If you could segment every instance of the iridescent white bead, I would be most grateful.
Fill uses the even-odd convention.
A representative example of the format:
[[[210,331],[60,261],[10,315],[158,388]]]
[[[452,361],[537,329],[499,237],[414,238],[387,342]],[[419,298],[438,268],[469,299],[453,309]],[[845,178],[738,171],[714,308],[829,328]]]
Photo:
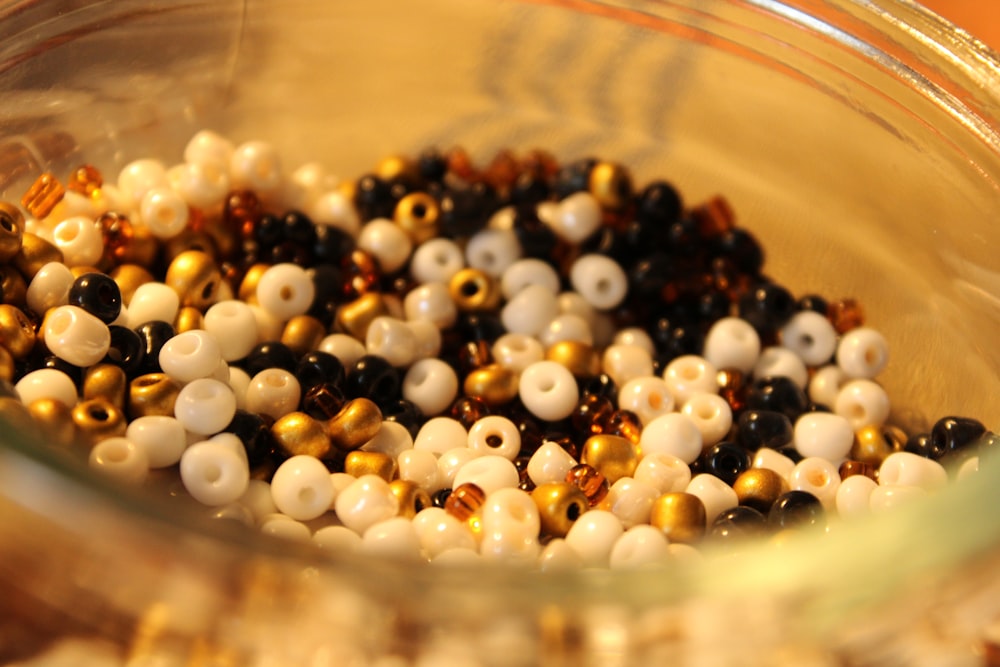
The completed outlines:
[[[638,417],[643,425],[647,424],[655,418],[661,415],[672,411],[674,407],[674,398],[667,384],[661,377],[651,376],[632,378],[618,391],[617,402],[619,409],[633,411]]]
[[[511,298],[501,309],[500,318],[504,327],[508,332],[534,336],[538,336],[558,313],[558,307],[556,294],[543,285],[528,285]]]
[[[842,335],[838,344],[836,352],[836,362],[849,378],[873,378],[881,372],[889,361],[889,347],[887,341],[881,333],[874,329],[866,327],[860,327],[851,330]]]
[[[870,496],[870,508],[873,513],[879,513],[892,510],[916,500],[929,496],[928,490],[918,486],[898,485],[879,485],[873,489]]]
[[[615,544],[624,532],[624,528],[620,520],[613,514],[605,510],[593,509],[580,516],[567,533],[565,540],[581,558],[584,566],[591,567],[607,567]]]
[[[518,374],[533,363],[544,360],[545,352],[543,346],[536,338],[524,334],[506,333],[497,338],[491,348],[491,354],[495,362],[504,368]]]
[[[313,456],[305,455],[295,455],[283,462],[274,473],[271,482],[271,493],[278,510],[296,520],[306,521],[317,518],[327,512],[334,498],[334,491],[330,477],[330,473],[322,462]]]
[[[660,494],[678,492],[683,492],[689,483],[692,477],[690,466],[679,458],[671,454],[653,452],[655,453],[644,453],[633,474],[634,479],[654,487]]]
[[[470,267],[481,270],[495,278],[500,278],[505,270],[522,256],[522,250],[516,236],[512,231],[500,229],[484,229],[471,236],[466,245],[465,252],[466,264]]]
[[[185,162],[171,167],[167,172],[167,178],[172,190],[178,194],[186,204],[194,208],[204,210],[210,210],[219,205],[230,190],[229,172],[219,164],[211,163],[193,163]]]
[[[417,283],[440,283],[447,284],[454,275],[465,266],[465,259],[464,254],[460,246],[449,238],[433,238],[421,244],[413,251],[410,264],[410,274]]]
[[[344,525],[360,534],[376,523],[396,516],[398,509],[398,502],[386,481],[379,476],[370,474],[359,477],[350,485],[337,494],[334,504],[336,514]]]
[[[910,452],[901,451],[892,453],[884,459],[879,468],[878,485],[899,485],[920,487],[928,491],[933,491],[945,486],[948,481],[948,475],[945,469],[939,462]]]
[[[710,446],[722,440],[729,432],[732,426],[732,411],[727,401],[717,394],[703,393],[696,393],[689,398],[682,407],[681,412],[689,417],[696,424],[702,435],[702,442],[704,446]]]
[[[795,353],[806,365],[815,367],[830,361],[834,354],[837,344],[837,333],[830,321],[820,313],[810,310],[803,310],[792,316],[781,329],[779,333],[781,345]]]
[[[442,338],[441,329],[431,322],[422,320],[406,320],[406,324],[413,334],[415,339],[415,360],[437,358],[440,354],[442,342]]]
[[[155,187],[150,189],[143,195],[139,209],[139,219],[152,235],[158,239],[165,240],[173,238],[182,232],[187,226],[189,218],[189,208],[187,202],[175,191],[169,187]]]
[[[381,356],[392,365],[399,368],[407,366],[413,362],[416,356],[416,338],[413,330],[407,326],[405,321],[390,316],[377,316],[370,322],[365,335],[366,351],[370,354]]]
[[[501,561],[507,564],[532,564],[540,551],[538,540],[540,528],[540,520],[539,511],[535,503],[528,494],[516,488],[503,488],[492,492],[487,492],[487,498],[480,509],[481,537],[479,551],[482,556],[491,561]]]
[[[639,346],[627,345],[611,345],[606,348],[602,357],[602,370],[612,378],[617,386],[624,386],[629,380],[639,377],[647,377],[653,375],[653,360],[649,352]]]
[[[204,441],[191,444],[183,453],[180,460],[180,477],[185,488],[195,500],[209,506],[220,506],[237,500],[246,492],[249,482],[249,470],[245,458],[241,458],[234,450],[221,442]]]
[[[808,370],[803,362],[796,353],[784,347],[772,346],[763,350],[752,371],[752,375],[757,378],[781,376],[789,378],[799,387],[804,389],[809,381]]]
[[[842,481],[837,490],[835,504],[838,515],[845,518],[855,516],[865,515],[869,513],[871,508],[871,494],[879,486],[875,481],[864,475],[851,475]]]
[[[414,448],[428,450],[437,454],[441,454],[453,448],[465,447],[468,439],[468,432],[461,423],[450,417],[439,416],[430,418],[421,426],[414,440]]]
[[[666,413],[655,418],[645,425],[640,435],[639,447],[644,455],[659,453],[675,456],[687,464],[693,463],[701,454],[703,447],[702,433],[698,426],[688,415],[680,413]]]
[[[217,339],[205,330],[196,329],[177,334],[165,342],[160,350],[158,358],[162,371],[179,383],[186,383],[199,378],[211,377],[216,371],[223,360],[221,347]]]
[[[150,468],[159,468],[168,467],[178,463],[187,445],[187,437],[183,425],[175,418],[163,415],[149,415],[139,417],[131,421],[126,428],[125,437],[145,450]]]
[[[412,252],[413,246],[411,238],[402,227],[389,220],[382,218],[377,218],[362,225],[357,241],[358,248],[370,253],[376,260],[382,271],[386,273],[393,273],[404,267]]]
[[[578,244],[590,237],[601,226],[602,214],[600,205],[595,197],[588,192],[582,191],[569,195],[559,202],[549,223],[554,232],[562,239],[572,244]]]
[[[252,378],[245,395],[246,409],[252,412],[267,416],[276,420],[297,409],[301,398],[301,387],[297,378],[287,370],[280,368],[268,368],[259,372]]]
[[[591,346],[594,342],[589,323],[583,317],[573,314],[558,314],[538,333],[538,340],[546,349],[562,341],[577,341]]]
[[[519,474],[512,461],[502,456],[489,454],[485,455],[478,455],[461,466],[455,474],[452,483],[452,489],[466,483],[472,483],[479,487],[488,495],[505,488],[516,488],[519,483]]]
[[[320,193],[306,208],[307,215],[318,225],[324,225],[336,228],[357,239],[361,228],[361,219],[352,201],[344,193],[337,190]]]
[[[201,130],[194,134],[185,146],[183,154],[184,160],[191,163],[200,164],[213,163],[217,165],[228,165],[232,157],[234,146],[232,142],[223,136],[211,130]]]
[[[478,457],[477,453],[463,446],[450,449],[440,454],[437,461],[438,472],[437,477],[437,487],[440,489],[454,487],[454,481],[458,472],[469,462]]]
[[[795,462],[791,459],[783,454],[771,448],[761,447],[754,455],[752,466],[754,468],[766,469],[774,471],[786,481],[793,470],[795,466]]]
[[[825,509],[830,510],[835,507],[837,491],[841,482],[838,469],[835,465],[825,458],[815,457],[807,457],[797,463],[788,478],[789,490],[800,490],[810,493],[820,500]]]
[[[693,395],[697,393],[718,393],[719,387],[717,378],[718,370],[714,365],[704,358],[696,355],[683,355],[670,360],[663,372],[663,378],[675,399],[675,404],[682,405]]]
[[[312,541],[323,551],[332,555],[338,555],[355,553],[359,550],[361,543],[361,536],[345,526],[331,525],[316,530],[312,535]]]
[[[611,343],[618,345],[632,345],[640,347],[644,349],[651,355],[656,354],[656,347],[651,337],[644,329],[636,327],[627,327],[616,332]]]
[[[618,306],[624,299],[628,290],[628,279],[622,267],[613,259],[604,255],[594,254],[585,254],[576,259],[570,268],[569,278],[573,289],[579,293],[597,310],[609,310]]]
[[[50,368],[43,368],[26,373],[14,386],[20,400],[25,405],[29,405],[33,402],[40,399],[55,399],[70,408],[76,405],[78,399],[76,386],[71,378],[65,373],[59,370]]]
[[[706,525],[710,525],[720,513],[726,510],[737,506],[739,502],[737,495],[733,488],[714,475],[703,473],[694,476],[684,491],[700,498],[705,506],[706,512]]]
[[[751,372],[759,357],[761,346],[760,338],[754,328],[745,320],[735,317],[727,317],[716,321],[710,328],[704,340],[703,356],[718,369],[735,369],[745,373]]]
[[[446,284],[437,282],[429,282],[418,286],[410,290],[404,298],[403,305],[406,318],[411,321],[422,320],[431,322],[440,329],[451,327],[457,320],[458,310]]]
[[[847,376],[839,366],[831,364],[817,369],[813,374],[808,386],[808,393],[810,400],[817,404],[832,408],[841,389],[848,380]]]
[[[869,425],[880,426],[886,421],[890,412],[890,404],[888,396],[883,388],[873,381],[865,379],[856,379],[845,384],[837,395],[833,408],[834,412],[846,418],[855,431]]]
[[[271,144],[261,141],[249,141],[234,147],[228,166],[233,189],[249,189],[266,196],[276,191],[281,187],[284,178],[281,162],[277,152]]]
[[[244,359],[258,342],[258,332],[257,321],[253,311],[246,303],[236,300],[224,300],[214,304],[204,313],[203,324],[204,330],[214,337],[219,344],[222,358],[228,362]]]
[[[150,159],[140,159],[127,164],[119,173],[117,181],[118,190],[123,199],[128,202],[128,209],[138,208],[139,204],[146,192],[152,188],[169,185],[164,164],[158,160]]]
[[[564,366],[556,362],[544,360],[530,365],[521,374],[518,385],[518,394],[525,407],[538,418],[549,421],[557,421],[570,415],[578,402],[579,389],[572,373]]]
[[[849,421],[840,415],[822,412],[805,412],[794,423],[793,442],[797,451],[805,457],[821,457],[832,462],[841,462],[849,453],[854,443],[854,431]]]
[[[361,450],[366,451],[381,452],[395,459],[401,452],[412,449],[413,444],[413,438],[405,426],[398,422],[386,420],[381,425],[374,437],[362,445]]]
[[[530,285],[539,285],[545,287],[554,294],[558,293],[561,287],[559,275],[549,263],[536,258],[524,258],[514,262],[504,271],[500,279],[500,287],[503,297],[509,300],[524,288]]]
[[[148,475],[150,467],[145,449],[139,445],[124,437],[111,437],[100,441],[91,448],[88,461],[90,467],[105,475],[127,484],[139,484],[145,480]]]
[[[28,284],[26,292],[26,303],[31,310],[36,313],[44,313],[50,308],[68,304],[69,291],[75,279],[68,266],[61,262],[50,262],[41,267]]]
[[[140,285],[135,291],[128,304],[128,327],[134,329],[148,322],[159,321],[173,323],[179,310],[180,300],[177,292],[162,282],[152,282]]]
[[[109,328],[101,320],[79,307],[65,304],[50,310],[44,320],[43,339],[50,352],[60,358],[76,366],[89,367],[101,361],[109,350],[111,341]]]
[[[358,359],[366,354],[365,346],[358,340],[346,334],[336,333],[324,337],[320,342],[318,350],[331,354],[339,359],[345,367],[351,367]]]
[[[402,384],[402,397],[414,403],[425,416],[435,416],[447,410],[458,394],[458,378],[453,368],[445,362],[436,358],[426,358],[415,362],[405,373]]]
[[[648,524],[653,504],[661,494],[657,488],[651,484],[628,477],[623,477],[614,482],[609,489],[608,493],[599,505],[600,509],[609,511],[619,518],[623,526],[627,529],[639,524]]]
[[[562,538],[554,538],[549,540],[540,553],[537,562],[539,571],[543,573],[562,572],[577,570],[582,566],[582,559],[572,547]]]
[[[221,432],[232,420],[236,410],[236,399],[231,388],[227,384],[212,378],[200,378],[192,381],[182,387],[177,396],[174,408],[174,414],[188,432],[205,435]]]
[[[663,532],[650,525],[635,525],[622,534],[615,543],[609,557],[609,567],[613,570],[633,569],[656,565],[662,563],[670,557],[669,542]]]
[[[497,455],[512,461],[517,457],[521,447],[521,438],[519,428],[509,419],[499,415],[488,415],[477,420],[469,429],[467,446],[481,455]]]
[[[303,268],[291,263],[280,263],[270,267],[261,275],[256,290],[257,301],[263,309],[278,319],[285,320],[306,313],[312,304],[315,294],[315,286],[309,275]]]
[[[104,250],[103,236],[100,229],[92,218],[80,216],[73,216],[58,223],[52,231],[52,242],[63,254],[63,262],[67,267],[94,266],[99,262]]]
[[[536,486],[547,483],[564,481],[569,470],[578,463],[562,446],[552,441],[544,441],[530,457],[527,467],[528,476]]]
[[[434,453],[428,450],[411,449],[400,452],[396,459],[399,479],[412,482],[424,490],[431,491],[438,489],[438,460]]]
[[[410,520],[402,517],[393,517],[377,523],[369,527],[363,534],[359,552],[374,557],[401,560],[416,560],[421,558],[421,544],[415,529]]]

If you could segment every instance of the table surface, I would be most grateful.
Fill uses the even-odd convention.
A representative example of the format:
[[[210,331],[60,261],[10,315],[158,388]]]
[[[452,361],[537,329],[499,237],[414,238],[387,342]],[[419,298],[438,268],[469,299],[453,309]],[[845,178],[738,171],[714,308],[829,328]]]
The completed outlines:
[[[922,0],[924,5],[941,16],[953,22],[995,49],[1000,50],[1000,3],[996,0]]]

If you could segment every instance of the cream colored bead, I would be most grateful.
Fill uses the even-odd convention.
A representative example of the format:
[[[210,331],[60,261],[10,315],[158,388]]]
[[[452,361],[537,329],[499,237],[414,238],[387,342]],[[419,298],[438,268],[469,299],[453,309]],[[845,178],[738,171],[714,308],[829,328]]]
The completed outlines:
[[[720,513],[739,504],[738,498],[735,491],[721,479],[712,475],[703,473],[694,476],[685,491],[700,498],[705,506],[707,526],[711,524]]]
[[[562,447],[553,441],[546,441],[532,454],[527,467],[528,476],[536,486],[548,483],[564,481],[568,472],[578,462]]]
[[[878,486],[877,482],[864,475],[853,475],[843,480],[837,489],[835,500],[835,504],[838,515],[845,518],[863,515],[867,515],[871,509],[871,494]]]
[[[337,494],[334,504],[336,514],[344,525],[360,534],[376,523],[396,516],[398,509],[398,501],[391,491],[387,482],[377,475],[364,475]]]
[[[360,447],[359,451],[384,453],[394,459],[398,457],[400,453],[411,449],[413,445],[413,439],[407,428],[399,422],[393,421],[383,421],[374,436]]]
[[[444,509],[437,507],[429,507],[421,511],[411,520],[421,547],[428,558],[433,559],[449,549],[461,549],[473,551],[477,548],[475,539],[466,524],[448,513]]]
[[[893,485],[913,486],[922,488],[928,491],[933,491],[944,487],[948,481],[948,474],[944,467],[937,461],[904,451],[891,453],[882,463],[879,468],[878,482],[880,486]]]
[[[611,486],[607,494],[598,507],[611,513],[618,517],[625,529],[641,524],[648,523],[654,502],[661,494],[657,488],[651,484],[628,477],[623,477],[614,482]]]
[[[694,355],[682,355],[669,362],[663,372],[663,377],[677,404],[682,406],[694,393],[717,393],[719,389],[717,378],[718,370],[712,363],[702,357]]]
[[[629,345],[611,345],[605,349],[602,359],[602,368],[614,381],[617,386],[622,387],[631,379],[639,377],[647,377],[653,375],[653,360],[649,352],[639,346]]]
[[[810,493],[818,498],[826,510],[835,509],[837,492],[841,482],[837,467],[827,459],[819,457],[808,457],[797,463],[788,478],[789,490],[800,490]]]
[[[643,425],[647,424],[655,418],[674,409],[674,397],[667,384],[662,378],[655,376],[633,378],[624,384],[619,390],[617,400],[619,409],[631,411],[638,416]]]
[[[698,426],[688,415],[680,413],[666,413],[655,418],[644,427],[640,436],[639,447],[644,455],[659,453],[675,456],[687,464],[693,463],[700,455],[703,449],[702,433]]]
[[[504,368],[519,374],[534,362],[542,361],[545,357],[545,351],[541,343],[535,338],[526,334],[506,333],[497,338],[490,349],[495,362]]]
[[[463,448],[467,445],[468,433],[464,426],[456,420],[450,417],[433,417],[425,422],[418,432],[414,440],[414,448],[432,451],[437,454],[441,454],[453,448]]]
[[[656,565],[662,563],[670,557],[669,544],[668,540],[664,533],[650,525],[635,525],[628,529],[616,541],[609,556],[609,567],[613,570],[620,570],[641,568]]]
[[[736,317],[727,317],[716,321],[709,330],[704,341],[703,356],[718,369],[731,368],[748,374],[757,362],[761,347],[760,338],[752,326],[746,321]]]
[[[610,560],[610,555],[616,542],[625,531],[619,518],[609,511],[596,509],[584,513],[573,525],[565,537],[565,541],[579,556],[584,566],[593,567],[608,567]]]
[[[869,498],[871,511],[875,513],[887,512],[915,501],[925,498],[929,495],[927,490],[919,486],[903,485],[883,485],[879,484],[873,489]]]
[[[371,557],[413,561],[421,558],[421,542],[410,519],[399,517],[394,517],[374,524],[364,531],[359,551]]]
[[[692,395],[683,406],[681,412],[689,417],[695,424],[701,433],[703,446],[710,446],[722,440],[729,432],[732,426],[732,411],[728,403],[718,394],[701,393]]]
[[[636,480],[647,484],[656,489],[660,494],[684,491],[692,478],[690,466],[679,458],[671,454],[653,452],[647,453],[640,459],[633,476]]]
[[[534,563],[541,549],[538,541],[540,529],[540,518],[537,506],[528,494],[516,488],[503,488],[488,494],[479,514],[482,529],[479,552],[487,561],[498,561],[508,564],[522,564],[529,565]]]
[[[763,349],[752,371],[753,377],[771,377],[776,376],[787,377],[799,387],[804,389],[809,381],[809,376],[806,366],[796,353],[784,347],[773,346]]]
[[[755,453],[752,465],[755,468],[762,468],[771,470],[775,472],[783,479],[787,480],[795,466],[795,462],[786,456],[777,451],[770,448],[761,448]]]
[[[480,455],[473,450],[475,457],[464,464],[455,473],[452,483],[453,489],[466,483],[472,483],[479,487],[488,495],[505,488],[517,488],[519,481],[518,472],[512,461],[502,456],[492,455]]]

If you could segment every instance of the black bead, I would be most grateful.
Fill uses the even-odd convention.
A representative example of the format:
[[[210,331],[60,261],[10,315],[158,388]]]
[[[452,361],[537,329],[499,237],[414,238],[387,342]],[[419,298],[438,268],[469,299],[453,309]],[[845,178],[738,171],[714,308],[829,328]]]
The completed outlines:
[[[605,373],[600,374],[583,380],[580,384],[581,395],[595,395],[604,397],[614,402],[617,402],[618,388],[611,376]]]
[[[312,253],[317,264],[338,264],[344,257],[349,256],[356,246],[354,238],[347,232],[332,225],[319,225],[314,227],[312,246]]]
[[[464,189],[449,189],[442,193],[439,202],[439,226],[442,237],[457,238],[470,236],[484,227],[490,217],[499,208],[500,202],[494,189],[486,183],[476,183]]]
[[[235,434],[244,446],[250,466],[254,467],[267,461],[273,453],[276,446],[276,442],[267,420],[258,414],[241,409],[237,409],[233,419],[223,432]]]
[[[446,157],[436,148],[428,148],[421,152],[417,160],[417,169],[422,179],[426,181],[435,182],[439,182],[444,179],[448,169],[448,165]]]
[[[719,478],[731,486],[741,474],[750,468],[752,462],[749,452],[734,442],[722,441],[712,446],[701,455],[702,465],[702,471]]]
[[[700,295],[697,300],[697,310],[699,322],[709,325],[729,315],[731,303],[729,296],[725,293],[720,291],[709,291]]]
[[[592,171],[597,162],[595,158],[583,158],[564,165],[558,170],[553,188],[557,198],[562,199],[574,193],[588,190],[590,177]]]
[[[426,418],[419,408],[411,401],[404,399],[400,399],[384,405],[381,409],[384,421],[390,421],[398,423],[406,428],[412,437],[415,438],[420,429],[425,422]]]
[[[767,532],[768,518],[759,511],[748,506],[738,506],[727,509],[717,516],[709,527],[706,538],[719,542],[726,542],[761,536]]]
[[[307,246],[311,246],[314,242],[316,238],[316,228],[312,220],[302,212],[294,210],[289,210],[281,218],[283,240],[297,244]]]
[[[129,379],[136,377],[141,373],[145,357],[145,347],[143,339],[136,331],[118,325],[109,325],[110,341],[110,347],[103,361],[121,367]]]
[[[163,321],[152,321],[143,324],[133,330],[139,335],[142,345],[142,360],[137,371],[139,375],[151,373],[157,373],[162,371],[159,362],[159,355],[163,345],[175,335],[175,331],[172,325]]]
[[[512,229],[522,248],[524,257],[546,259],[551,257],[558,242],[558,238],[552,228],[541,221],[538,217],[533,208],[521,206],[517,210],[514,217]]]
[[[812,311],[820,314],[826,316],[828,311],[828,301],[822,296],[814,294],[808,294],[799,298],[796,304],[797,310],[802,311]]]
[[[726,257],[731,260],[738,270],[742,273],[752,275],[759,275],[764,263],[764,253],[757,239],[747,230],[737,227],[721,235],[715,243],[716,251],[719,255]]]
[[[683,202],[678,190],[671,184],[662,180],[656,180],[649,183],[637,197],[635,216],[642,222],[661,226],[665,228],[680,219],[683,211]]]
[[[793,425],[789,417],[780,412],[769,410],[744,410],[737,419],[737,442],[749,451],[755,451],[763,447],[777,449],[791,443],[793,439]]]
[[[809,492],[798,490],[793,490],[780,495],[772,506],[768,514],[768,523],[770,527],[777,529],[822,525],[825,523],[825,513],[821,503],[817,497]]]
[[[252,238],[264,248],[272,248],[284,240],[283,235],[283,227],[282,222],[278,216],[270,213],[264,213],[259,219],[253,230],[253,234]]]
[[[794,444],[789,444],[776,448],[776,451],[792,461],[792,462],[796,464],[802,461],[805,457],[795,448]]]
[[[391,218],[396,203],[393,198],[392,187],[390,183],[372,174],[365,174],[358,179],[355,186],[354,204],[361,218],[365,221],[380,217]]]
[[[462,340],[469,342],[482,341],[492,343],[507,331],[498,315],[491,313],[469,313],[460,316],[456,324],[456,331]]]
[[[436,492],[432,496],[432,503],[434,507],[443,508],[445,505],[453,490],[447,487]]]
[[[766,333],[775,331],[787,322],[790,317],[796,313],[796,303],[789,291],[780,285],[772,284],[761,284],[752,289],[739,300],[739,316],[750,324],[759,332]]]
[[[665,238],[667,246],[673,256],[692,256],[700,253],[702,241],[699,236],[697,222],[691,217],[686,215],[671,224],[666,231]]]
[[[627,274],[629,285],[629,294],[641,299],[648,298],[659,299],[666,285],[673,279],[674,260],[665,252],[659,251],[641,257],[632,264]]]
[[[242,366],[251,378],[261,371],[272,368],[279,368],[294,374],[298,363],[295,353],[286,345],[278,341],[266,341],[256,345],[242,362]]]
[[[312,387],[322,383],[328,383],[341,388],[346,377],[346,371],[342,362],[334,355],[321,351],[313,351],[305,354],[298,362],[294,371],[294,375],[299,382],[303,395]]]
[[[69,305],[78,306],[99,319],[106,324],[113,322],[121,313],[122,299],[120,289],[113,279],[107,275],[95,272],[83,274],[74,280],[69,291],[68,300]]]
[[[978,442],[986,432],[985,426],[977,420],[965,417],[950,416],[939,419],[933,426],[930,434],[931,446],[934,451],[951,452],[965,448]]]
[[[654,342],[657,348],[657,357],[664,365],[676,357],[693,354],[700,354],[704,340],[704,334],[696,327],[683,324],[672,326],[669,319],[662,318],[655,323],[652,330]]]
[[[399,370],[395,368],[383,357],[376,355],[364,355],[358,359],[348,371],[344,386],[346,395],[351,398],[363,397],[372,400],[381,408],[392,404],[401,398],[401,376]]]
[[[530,171],[526,171],[519,174],[511,188],[509,196],[512,204],[519,206],[526,205],[534,205],[546,200],[551,196],[552,190],[548,182]]]
[[[68,362],[52,354],[48,354],[38,359],[33,359],[31,363],[31,370],[37,370],[48,369],[57,370],[67,375],[74,383],[78,388],[82,387],[84,375],[84,369]]]
[[[750,410],[768,410],[780,412],[789,418],[793,422],[810,407],[810,401],[804,390],[796,385],[790,378],[783,376],[770,376],[754,380],[748,390],[746,400],[746,408]]]

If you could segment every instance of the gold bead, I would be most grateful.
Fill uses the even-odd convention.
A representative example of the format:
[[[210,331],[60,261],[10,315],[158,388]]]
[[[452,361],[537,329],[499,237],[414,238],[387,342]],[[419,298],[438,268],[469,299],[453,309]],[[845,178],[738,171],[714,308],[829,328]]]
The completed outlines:
[[[331,445],[323,423],[302,412],[291,412],[279,418],[271,427],[271,431],[279,448],[290,455],[308,455],[322,459],[330,453]]]
[[[766,514],[780,495],[788,491],[788,485],[784,478],[775,471],[765,468],[752,468],[741,473],[733,483],[733,488],[736,493],[740,505],[748,506]]]
[[[168,267],[164,282],[178,293],[181,306],[193,306],[203,310],[215,302],[221,281],[221,272],[210,255],[200,250],[188,250],[177,255]]]
[[[511,370],[497,364],[491,364],[484,367],[475,369],[468,373],[463,382],[463,391],[466,396],[477,398],[491,407],[507,404],[518,395],[518,375]]]
[[[153,415],[174,416],[174,406],[181,386],[164,373],[151,373],[134,378],[129,384],[128,413],[132,419]]]
[[[389,483],[390,492],[396,497],[399,505],[398,516],[411,519],[422,510],[433,505],[432,499],[427,491],[412,481],[400,479],[396,479]],[[360,452],[351,452],[355,454]]]
[[[567,368],[576,378],[593,377],[601,373],[601,358],[592,346],[580,341],[570,340],[563,340],[555,343],[546,350],[545,356],[546,360],[554,361]]]
[[[16,372],[15,360],[6,347],[0,346],[0,380],[12,381]]]
[[[635,445],[626,438],[621,436],[605,434],[599,434],[590,437],[585,441],[580,461],[591,466],[604,475],[608,483],[612,484],[619,479],[632,476],[638,464],[639,457]]]
[[[563,482],[546,483],[536,487],[531,493],[532,499],[538,507],[542,533],[548,535],[556,537],[564,537],[572,526],[581,515],[589,509],[589,502],[587,497],[580,488],[572,484]]]
[[[23,359],[32,351],[36,342],[36,329],[25,313],[15,306],[0,303],[0,341],[14,359]]]
[[[382,425],[382,413],[378,406],[372,401],[366,398],[360,397],[348,401],[336,415],[325,423],[326,433],[333,445],[341,451],[350,451],[358,449],[375,436]]]
[[[356,478],[368,474],[376,475],[387,482],[392,480],[396,471],[396,461],[390,456],[382,452],[354,450],[348,453],[344,460],[344,472]]]
[[[377,292],[368,292],[348,303],[342,305],[338,308],[335,320],[335,327],[359,340],[364,341],[369,326],[376,317],[390,314],[388,306],[382,295]]]
[[[102,397],[107,399],[114,405],[120,409],[124,409],[126,397],[129,385],[125,372],[122,368],[113,364],[98,364],[91,367],[85,372],[81,394],[84,399],[98,398]]]
[[[26,297],[27,283],[25,279],[19,271],[9,264],[0,265],[0,291],[2,291],[4,304],[5,303],[19,307],[26,307]]]
[[[704,534],[706,526],[706,509],[701,499],[692,494],[681,492],[663,494],[654,501],[650,517],[650,524],[663,532],[671,542],[690,544],[699,541]]]
[[[299,315],[293,317],[286,322],[279,341],[288,346],[296,355],[300,356],[317,349],[320,343],[327,333],[326,328],[317,318],[307,315]]]
[[[10,262],[28,283],[44,265],[53,262],[64,263],[63,253],[53,244],[34,234],[25,231],[22,236],[21,246]]]
[[[4,425],[4,429],[12,429],[28,437],[38,433],[38,425],[32,417],[28,407],[23,404],[19,399],[11,397],[0,396],[0,419]]]
[[[204,328],[204,317],[202,311],[192,306],[184,306],[179,309],[173,324],[175,332],[178,334],[194,330],[199,330]]]
[[[588,188],[590,192],[597,200],[603,208],[613,210],[620,210],[628,206],[631,202],[633,191],[631,174],[624,166],[608,162],[599,162],[593,168],[590,174]]]
[[[472,268],[463,268],[454,274],[449,282],[449,292],[458,309],[463,312],[479,312],[493,310],[498,307],[502,296],[498,282],[488,274],[478,269]]]
[[[76,426],[73,419],[72,411],[64,402],[51,398],[42,398],[31,402],[27,407],[30,416],[44,441],[54,444],[60,447],[68,447],[74,443],[76,436]]]
[[[399,155],[391,155],[380,160],[376,166],[374,172],[380,179],[388,181],[395,180],[402,180],[412,182],[417,182],[421,179],[418,167],[415,161],[405,156]]]
[[[120,262],[135,264],[142,266],[152,266],[156,261],[160,246],[160,241],[144,226],[133,226],[133,235],[127,246],[122,253]]]
[[[189,226],[180,233],[162,244],[161,253],[164,262],[169,264],[179,255],[186,251],[194,250],[204,252],[215,260],[218,256],[213,238],[205,231],[193,229]]]
[[[870,425],[856,431],[853,445],[849,454],[850,459],[879,466],[893,451],[891,445],[884,436],[881,427]]]
[[[128,264],[122,264],[112,269],[108,275],[115,281],[118,286],[122,296],[123,303],[128,304],[131,300],[135,292],[141,285],[155,281],[153,274],[148,270],[142,266],[130,263]]]
[[[82,400],[72,410],[72,419],[75,425],[78,439],[81,443],[91,446],[107,438],[125,435],[127,423],[124,413],[107,399],[102,397]]]
[[[265,263],[255,263],[245,273],[237,291],[237,295],[238,299],[249,304],[257,304],[256,295],[257,287],[261,277],[272,266]]]
[[[20,250],[24,231],[24,219],[19,209],[7,202],[0,201],[0,263],[5,263],[12,259]]]
[[[436,198],[424,192],[415,192],[406,195],[400,199],[395,208],[393,216],[395,223],[406,231],[415,244],[420,244],[437,236],[440,211]]]

